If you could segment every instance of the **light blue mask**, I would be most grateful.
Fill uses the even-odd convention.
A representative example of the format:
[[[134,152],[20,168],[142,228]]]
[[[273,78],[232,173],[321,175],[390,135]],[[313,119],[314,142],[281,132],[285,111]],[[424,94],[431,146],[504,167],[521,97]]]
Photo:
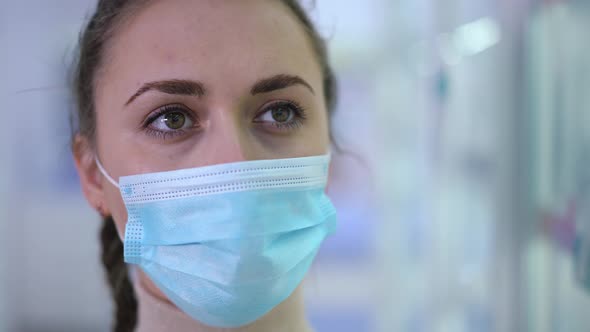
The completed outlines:
[[[207,325],[218,327],[237,327],[251,323],[264,315],[291,295],[304,278],[322,242],[336,228],[336,211],[325,193],[330,155],[299,158],[240,162],[174,171],[121,177],[118,184],[111,178],[97,160],[98,167],[108,180],[120,189],[128,214],[124,243],[125,262],[140,266],[173,303],[190,316]]]

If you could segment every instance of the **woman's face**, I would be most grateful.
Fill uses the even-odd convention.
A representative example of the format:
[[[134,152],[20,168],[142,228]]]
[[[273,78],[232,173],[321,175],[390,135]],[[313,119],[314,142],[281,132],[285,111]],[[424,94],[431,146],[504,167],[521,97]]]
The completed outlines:
[[[238,161],[298,157],[325,154],[329,144],[328,122],[320,67],[304,29],[286,6],[275,0],[250,0],[230,1],[208,0],[179,0],[175,1],[155,1],[125,21],[116,31],[109,43],[95,84],[96,134],[95,151],[109,174],[115,179],[127,175],[164,171]],[[76,156],[85,194],[91,204],[102,207],[103,212],[113,216],[120,235],[124,234],[127,215],[119,190],[110,184],[100,174],[92,161],[94,153],[88,149],[85,155]]]

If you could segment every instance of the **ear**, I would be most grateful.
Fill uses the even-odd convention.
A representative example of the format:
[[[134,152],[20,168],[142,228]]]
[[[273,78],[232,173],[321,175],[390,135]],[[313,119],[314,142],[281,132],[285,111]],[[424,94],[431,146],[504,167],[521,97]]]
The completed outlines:
[[[77,134],[74,139],[73,148],[73,152],[75,164],[80,180],[83,193],[89,204],[103,216],[103,217],[109,215],[106,206],[103,187],[102,176],[96,164],[95,157],[95,152],[90,143],[87,137]]]

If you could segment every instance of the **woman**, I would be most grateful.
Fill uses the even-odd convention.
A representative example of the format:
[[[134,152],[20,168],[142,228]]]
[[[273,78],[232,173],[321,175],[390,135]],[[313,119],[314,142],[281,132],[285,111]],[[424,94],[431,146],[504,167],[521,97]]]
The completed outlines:
[[[73,140],[73,151],[85,198],[104,218],[101,234],[102,258],[116,305],[114,331],[311,331],[304,314],[300,284],[324,238],[335,229],[335,210],[324,193],[329,160],[329,116],[335,103],[335,81],[328,63],[325,45],[296,0],[179,0],[173,1],[101,0],[81,38],[74,88],[77,99],[77,126]],[[133,264],[128,272],[125,262]]]

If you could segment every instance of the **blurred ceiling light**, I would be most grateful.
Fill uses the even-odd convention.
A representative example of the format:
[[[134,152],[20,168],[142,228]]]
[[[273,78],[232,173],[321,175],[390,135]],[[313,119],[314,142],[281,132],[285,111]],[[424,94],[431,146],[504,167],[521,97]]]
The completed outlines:
[[[500,42],[501,38],[501,30],[499,25],[493,18],[485,17],[472,22],[468,23],[459,27],[455,31],[450,34],[441,34],[439,37],[440,54],[443,61],[447,64],[453,66],[459,64],[463,58],[476,55],[492,47]]]
[[[471,56],[482,52],[498,43],[501,39],[501,33],[500,28],[497,22],[490,18],[483,18],[473,22],[463,25],[456,30],[453,37],[453,42],[457,50],[464,56]]]

